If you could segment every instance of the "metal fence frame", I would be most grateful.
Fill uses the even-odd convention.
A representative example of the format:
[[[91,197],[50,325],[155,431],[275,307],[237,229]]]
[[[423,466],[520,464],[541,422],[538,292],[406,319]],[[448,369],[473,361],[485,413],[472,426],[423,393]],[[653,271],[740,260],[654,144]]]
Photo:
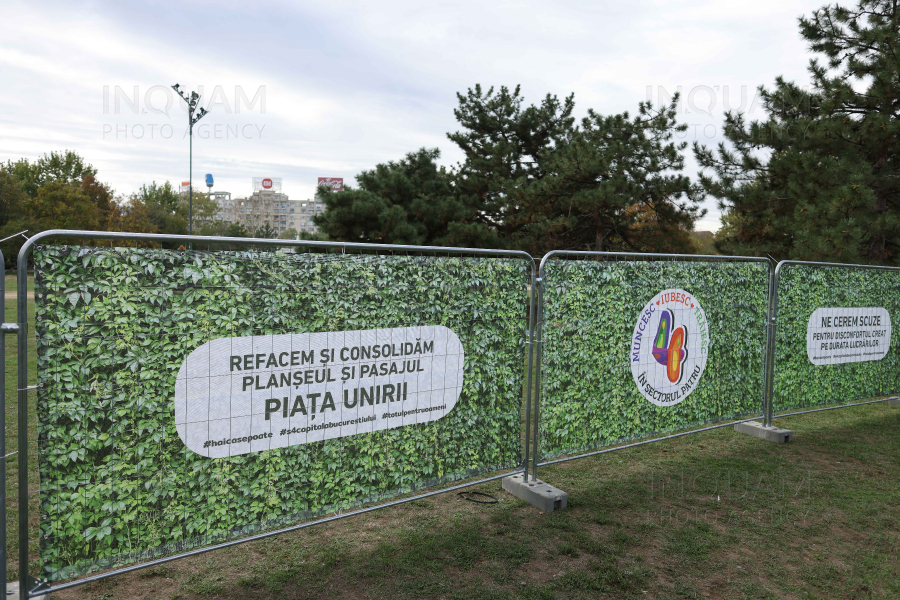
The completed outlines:
[[[890,398],[823,407],[776,415],[774,401],[775,350],[779,284],[782,270],[797,265],[900,271],[898,267],[802,261],[774,261],[767,258],[734,256],[555,250],[545,254],[538,266],[532,256],[523,251],[444,247],[222,237],[64,230],[49,230],[33,236],[22,246],[17,263],[17,317],[15,323],[0,322],[0,334],[17,334],[18,451],[6,455],[6,436],[0,436],[0,456],[4,457],[0,472],[4,484],[0,493],[0,576],[5,597],[6,587],[6,458],[18,453],[19,563],[19,600],[30,598],[179,559],[264,538],[457,490],[520,473],[528,480],[530,460],[532,477],[536,479],[538,467],[607,453],[729,426],[739,423],[761,420],[768,427],[775,418],[881,402]],[[528,347],[523,460],[520,467],[504,473],[343,513],[151,560],[52,586],[32,578],[28,573],[28,390],[28,372],[27,265],[34,246],[44,240],[60,238],[139,242],[198,244],[224,244],[328,250],[372,251],[385,254],[406,253],[489,256],[525,259],[531,266],[526,337]],[[668,435],[607,447],[586,453],[540,462],[540,411],[544,307],[545,265],[551,258],[571,256],[586,259],[630,259],[642,261],[731,262],[757,262],[767,264],[767,306],[763,375],[763,398],[760,416],[695,428]],[[0,339],[0,414],[5,415],[5,339]],[[0,279],[0,295],[4,296],[3,305],[5,322],[5,281]]]
[[[5,269],[4,277],[0,279],[0,297],[2,297],[3,322],[0,326],[0,362],[0,417],[3,421],[4,427],[0,439],[0,478],[2,478],[2,491],[0,491],[0,563],[0,581],[2,581],[2,589],[4,598],[6,594],[7,564],[6,545],[7,541],[6,480],[7,476],[6,465],[6,447],[5,420],[6,414],[6,360],[5,351],[6,341],[5,334],[15,332],[6,328],[11,324],[5,323]],[[5,265],[3,254],[0,250],[0,264]]]
[[[775,360],[776,332],[778,305],[778,294],[781,274],[784,269],[795,266],[808,266],[853,269],[859,269],[900,272],[900,267],[881,266],[792,260],[785,260],[778,263],[774,271],[772,288],[770,294],[769,350],[767,354],[766,377],[766,412],[764,424],[771,427],[774,418],[792,416],[855,406],[884,402],[897,397],[890,397],[877,400],[870,400],[845,404],[834,406],[822,407],[776,415],[774,407],[774,382]]]
[[[537,283],[538,287],[537,330],[535,341],[537,348],[535,394],[535,414],[539,414],[541,394],[542,344],[542,328],[544,317],[544,308],[543,293],[545,282],[545,265],[549,260],[558,256],[574,256],[584,258],[614,258],[665,261],[683,260],[690,262],[754,262],[767,264],[768,280],[768,290],[767,295],[769,302],[767,321],[772,316],[774,280],[773,262],[769,258],[710,255],[643,253],[637,252],[611,252],[555,250],[545,254],[539,264]],[[532,476],[537,479],[537,466],[545,466],[634,447],[755,420],[764,419],[768,411],[766,390],[768,389],[767,367],[773,331],[767,325],[765,353],[763,359],[763,404],[760,416],[741,420],[730,420],[726,422],[659,437],[610,447],[547,461],[540,462],[538,426],[535,427],[533,446],[534,459],[532,469]]]
[[[534,362],[533,342],[535,314],[535,292],[536,264],[533,258],[524,251],[424,246],[267,239],[68,230],[48,230],[30,237],[19,252],[17,266],[17,323],[2,323],[0,333],[17,333],[18,425],[18,468],[19,576],[20,583],[19,600],[25,600],[124,573],[149,567],[174,560],[244,543],[448,492],[499,479],[522,471],[526,480],[529,455],[527,429],[530,425],[532,373]],[[28,522],[28,377],[27,268],[29,259],[35,245],[47,239],[79,239],[142,242],[197,244],[225,244],[279,247],[302,247],[311,249],[364,250],[386,253],[418,253],[432,255],[474,255],[525,259],[531,266],[526,342],[528,349],[526,394],[526,438],[522,467],[501,474],[385,503],[310,521],[129,566],[53,586],[32,578],[28,572],[29,539]],[[3,536],[0,540],[3,592],[6,597],[5,459],[0,473],[4,482],[0,497]],[[0,403],[0,414],[5,415],[5,344],[0,344],[0,388],[4,392]],[[0,453],[5,454],[5,436],[0,436]],[[4,292],[4,282],[0,280],[0,293]]]

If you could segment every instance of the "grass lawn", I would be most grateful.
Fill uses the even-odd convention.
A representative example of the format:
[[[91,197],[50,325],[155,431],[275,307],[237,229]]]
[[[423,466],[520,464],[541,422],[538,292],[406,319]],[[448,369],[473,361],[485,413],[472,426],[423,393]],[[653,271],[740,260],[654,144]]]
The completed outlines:
[[[450,599],[655,598],[900,598],[900,435],[900,410],[878,404],[783,419],[778,424],[795,430],[794,443],[779,446],[724,429],[545,468],[539,475],[569,493],[569,509],[546,515],[501,491],[499,481],[476,488],[499,497],[497,505],[476,505],[451,493],[179,561],[58,593],[57,599],[203,598],[446,598]]]
[[[539,476],[569,493],[569,509],[546,515],[501,491],[499,480],[474,488],[498,496],[498,504],[474,505],[450,493],[100,581],[55,594],[53,599],[358,598],[536,599],[569,598],[899,598],[900,585],[900,409],[876,404],[776,420],[777,425],[795,430],[794,443],[777,445],[722,429],[540,469]],[[16,461],[7,459],[9,580],[17,579]],[[15,337],[7,337],[7,453],[16,449]],[[15,301],[7,301],[6,321],[15,321]],[[32,494],[32,532],[36,529],[36,494]],[[37,489],[36,475],[31,476],[31,489]]]
[[[7,579],[11,581],[18,580],[18,503],[17,499],[18,465],[18,454],[6,458],[7,558]],[[15,452],[18,448],[17,371],[16,363],[17,339],[16,335],[5,335],[5,359],[6,409],[5,413],[6,449],[7,454]],[[30,531],[36,532],[39,517],[37,491],[38,487],[37,462],[31,461],[29,470],[30,508],[29,513]],[[35,341],[32,336],[29,340],[29,351],[28,366],[30,385],[34,382],[36,363]],[[16,298],[5,299],[5,322],[16,322]],[[29,410],[29,439],[36,440],[36,420],[32,395]],[[37,573],[40,565],[37,558],[37,543],[34,539],[32,550],[31,571]],[[16,276],[6,275],[5,286],[7,294],[16,291]],[[34,302],[31,298],[28,302],[28,313],[29,323],[34,321]],[[28,291],[33,293],[34,285],[33,276],[28,277]],[[33,458],[36,444],[31,443],[29,454]]]

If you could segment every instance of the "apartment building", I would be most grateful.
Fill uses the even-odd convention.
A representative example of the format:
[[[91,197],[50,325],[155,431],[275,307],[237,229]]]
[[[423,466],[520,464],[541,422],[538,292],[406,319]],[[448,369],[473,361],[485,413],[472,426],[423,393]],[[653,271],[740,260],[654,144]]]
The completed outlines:
[[[286,194],[282,192],[281,178],[253,178],[253,192],[249,197],[232,199],[229,192],[214,192],[213,197],[219,205],[219,211],[215,219],[229,223],[242,223],[248,230],[253,231],[268,224],[279,234],[291,228],[299,232],[316,232],[317,229],[311,218],[324,211],[324,204],[319,199],[305,200],[290,200]]]

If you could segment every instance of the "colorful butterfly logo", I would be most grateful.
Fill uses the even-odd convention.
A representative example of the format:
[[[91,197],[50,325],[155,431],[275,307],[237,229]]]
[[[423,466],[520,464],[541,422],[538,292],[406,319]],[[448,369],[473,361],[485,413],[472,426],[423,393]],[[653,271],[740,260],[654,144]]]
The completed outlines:
[[[652,353],[657,362],[666,367],[667,376],[670,382],[678,384],[682,375],[682,366],[687,357],[687,351],[685,347],[687,343],[687,327],[680,326],[672,330],[674,320],[671,310],[661,310],[659,325],[654,342]]]

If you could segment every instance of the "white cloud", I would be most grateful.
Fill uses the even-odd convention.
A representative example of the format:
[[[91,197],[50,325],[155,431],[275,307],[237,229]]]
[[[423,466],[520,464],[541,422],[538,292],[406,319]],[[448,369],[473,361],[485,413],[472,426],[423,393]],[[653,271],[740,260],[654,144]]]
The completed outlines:
[[[759,84],[770,84],[777,74],[805,83],[808,57],[797,32],[796,17],[821,6],[821,0],[741,2],[637,2],[627,3],[507,1],[399,2],[366,3],[338,0],[327,3],[295,2],[6,3],[4,21],[14,23],[0,40],[0,74],[5,88],[0,100],[0,159],[35,158],[44,152],[69,148],[83,154],[120,193],[130,193],[148,181],[187,179],[187,154],[183,106],[176,96],[169,116],[152,110],[165,103],[164,89],[176,81],[191,90],[202,84],[206,100],[216,100],[194,139],[194,180],[199,186],[204,172],[214,172],[218,188],[245,195],[253,175],[283,176],[287,193],[299,199],[313,194],[316,175],[341,176],[349,180],[360,171],[423,146],[439,146],[448,165],[462,158],[444,134],[458,129],[452,114],[456,93],[474,85],[522,85],[527,101],[538,102],[547,92],[563,96],[575,91],[579,114],[590,107],[605,113],[635,110],[639,101],[682,87],[685,97],[680,116],[692,126],[688,141],[718,142],[726,88],[736,105],[743,91],[752,99]],[[234,93],[239,87],[251,98],[264,87],[266,109],[235,111]],[[116,86],[128,94],[138,85],[140,108],[136,115],[123,100],[115,111]],[[719,211],[709,202],[710,214],[698,227],[716,229]],[[710,116],[697,110],[715,101]],[[697,171],[692,157],[688,156],[689,175]],[[146,106],[146,91],[157,87]]]

